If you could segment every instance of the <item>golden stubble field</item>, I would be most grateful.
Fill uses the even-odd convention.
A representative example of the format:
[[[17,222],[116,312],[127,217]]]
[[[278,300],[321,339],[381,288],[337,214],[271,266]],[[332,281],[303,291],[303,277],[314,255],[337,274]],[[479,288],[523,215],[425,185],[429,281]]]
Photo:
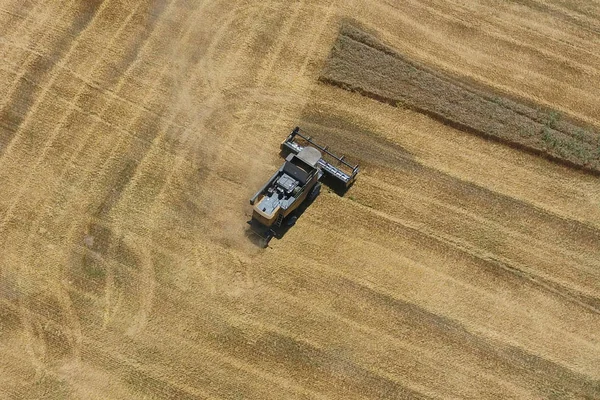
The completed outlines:
[[[160,399],[425,398],[600,398],[600,182],[595,177],[454,129],[413,111],[398,109],[317,81],[343,20],[351,19],[376,33],[382,41],[413,60],[547,106],[596,127],[600,126],[600,4],[596,1],[536,0],[280,1],[126,0],[44,1],[0,0],[0,398]],[[326,190],[283,238],[262,251],[246,236],[247,200],[280,164],[278,144],[296,124],[361,164],[363,172],[344,198]]]

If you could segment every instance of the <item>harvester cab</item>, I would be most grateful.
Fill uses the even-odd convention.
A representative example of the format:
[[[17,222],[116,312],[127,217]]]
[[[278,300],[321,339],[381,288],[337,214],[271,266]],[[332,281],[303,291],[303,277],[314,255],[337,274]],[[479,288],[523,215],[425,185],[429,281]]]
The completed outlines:
[[[317,197],[320,192],[322,178],[328,178],[328,181],[347,189],[354,181],[359,171],[358,165],[352,165],[345,161],[343,156],[339,157],[329,151],[327,147],[321,146],[314,142],[312,138],[301,133],[297,126],[281,144],[282,153],[288,154],[283,164],[272,176],[262,188],[249,200],[253,208],[252,218],[249,222],[254,233],[260,236],[262,246],[266,247],[273,236],[277,236],[279,232],[294,224],[299,214]]]

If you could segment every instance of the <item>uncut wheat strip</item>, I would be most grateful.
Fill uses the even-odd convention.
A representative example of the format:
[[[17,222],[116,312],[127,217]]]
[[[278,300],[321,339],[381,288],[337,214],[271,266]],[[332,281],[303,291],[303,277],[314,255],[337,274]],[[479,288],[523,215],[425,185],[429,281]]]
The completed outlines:
[[[560,120],[560,116],[552,112],[545,113],[522,104],[469,88],[437,73],[432,72],[405,59],[363,33],[352,31],[349,35],[343,30],[333,49],[321,79],[347,89],[361,92],[369,96],[371,92],[376,99],[395,105],[405,105],[464,130],[494,138],[576,166],[594,169],[600,168],[600,140],[596,149],[597,134]]]

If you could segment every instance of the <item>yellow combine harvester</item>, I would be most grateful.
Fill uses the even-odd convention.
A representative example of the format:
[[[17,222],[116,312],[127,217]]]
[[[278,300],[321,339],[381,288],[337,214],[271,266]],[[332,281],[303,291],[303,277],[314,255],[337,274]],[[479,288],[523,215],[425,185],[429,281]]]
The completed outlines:
[[[277,235],[279,228],[293,225],[298,217],[298,210],[313,201],[320,192],[322,178],[326,178],[334,184],[347,188],[354,182],[359,171],[358,165],[353,166],[345,161],[344,156],[339,157],[328,151],[327,147],[323,147],[315,143],[311,138],[300,133],[298,126],[292,132],[281,144],[281,149],[284,154],[288,154],[284,163],[261,189],[250,199],[250,203],[253,207],[252,219],[250,223],[252,230],[262,238],[262,245],[266,247],[271,238]],[[337,161],[336,166],[326,160],[322,153],[329,159]]]

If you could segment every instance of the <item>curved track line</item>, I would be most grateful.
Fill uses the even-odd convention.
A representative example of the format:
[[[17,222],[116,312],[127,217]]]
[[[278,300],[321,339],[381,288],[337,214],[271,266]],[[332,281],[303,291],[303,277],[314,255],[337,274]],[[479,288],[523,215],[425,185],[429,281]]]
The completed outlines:
[[[140,308],[134,317],[132,323],[126,331],[126,335],[134,337],[141,333],[145,328],[152,310],[155,294],[156,281],[154,268],[149,248],[152,246],[146,241],[139,244],[133,239],[126,237],[125,242],[129,247],[133,249],[137,248],[141,263],[141,275],[138,283],[141,294]]]
[[[69,328],[68,333],[71,339],[72,349],[72,357],[78,362],[81,358],[83,335],[81,325],[70,296],[67,289],[62,282],[58,281],[53,292],[57,295],[66,318]],[[62,327],[62,328],[64,332],[64,327]]]
[[[221,90],[226,86],[225,83],[229,77],[229,72],[236,67],[236,62],[241,58],[244,51],[248,50],[248,46],[251,40],[255,38],[256,33],[261,29],[262,21],[260,18],[270,8],[274,8],[273,4],[277,4],[276,0],[266,0],[257,5],[251,5],[249,9],[257,12],[247,19],[251,24],[250,28],[246,28],[244,35],[244,39],[240,42],[235,51],[228,51],[224,61],[223,65],[219,67],[219,74],[214,74],[213,79],[212,90]],[[221,36],[217,36],[217,38],[224,36],[226,31],[220,30],[216,33]],[[283,1],[278,4],[281,7],[287,4]],[[227,20],[230,25],[235,20]],[[219,42],[216,42],[214,49],[218,46]],[[274,10],[273,15],[278,11]],[[207,58],[208,61],[214,58]]]
[[[69,323],[73,346],[73,354],[75,359],[79,360],[81,356],[81,351],[82,335],[81,326],[79,320],[74,311],[70,297],[64,286],[58,286],[56,292],[59,297],[63,310]],[[115,34],[112,38],[111,43],[112,43],[126,25],[128,20],[135,14],[136,9],[134,9],[128,17],[125,23],[121,25]],[[29,242],[36,235],[37,229],[31,229],[28,238]],[[111,295],[111,288],[107,286],[106,297],[110,299]],[[94,65],[93,69],[94,71],[102,60],[101,56]],[[41,218],[41,214],[38,214],[35,226],[37,226]],[[83,84],[78,94],[79,95],[85,86]],[[70,236],[73,236],[73,227],[71,230]],[[0,223],[0,232],[3,226]],[[25,190],[20,192],[22,196]]]
[[[284,47],[292,29],[294,27],[302,9],[305,5],[305,0],[300,0],[295,3],[292,14],[287,18],[285,24],[278,34],[278,39],[273,49],[269,52],[265,61],[263,61],[263,65],[257,76],[258,84],[259,87],[264,85],[269,75],[272,72],[276,62],[280,55],[283,48]]]
[[[72,348],[72,355],[75,360],[80,360],[81,356],[81,345],[83,336],[80,321],[76,313],[72,302],[64,281],[63,271],[54,271],[58,276],[50,281],[51,294],[55,296],[59,302],[60,310],[63,314],[68,326],[59,325],[59,330],[64,333],[69,337]],[[37,254],[30,263],[35,266],[45,259],[45,254]],[[76,223],[73,223],[67,235],[67,241],[74,235]],[[67,255],[67,249],[62,253]],[[21,266],[16,267],[20,270]]]
[[[36,380],[40,378],[46,369],[43,362],[38,354],[40,345],[40,341],[35,332],[28,307],[21,301],[19,307],[21,322],[24,331],[25,347],[26,352],[29,356],[29,358],[35,369]],[[42,344],[41,350],[42,354],[45,353],[45,345]]]
[[[242,18],[247,17],[245,21],[255,20],[260,15],[260,11],[272,5],[275,2],[271,0],[262,3],[262,8],[253,4],[239,7],[227,13],[225,17],[214,23],[218,27],[214,32],[213,38],[208,46],[204,55],[200,60],[197,69],[207,71],[203,77],[206,81],[213,96],[219,92],[223,86],[223,80],[227,77],[227,73],[223,74],[223,79],[219,80],[219,74],[210,73],[217,70],[222,71],[221,67],[217,67],[214,62],[216,52],[223,39],[229,31],[231,24]],[[254,24],[254,30],[245,34],[244,40],[239,41],[235,51],[228,51],[224,59],[224,65],[226,70],[230,69],[233,60],[237,61],[240,57],[242,51],[246,48],[256,29]]]
[[[111,310],[112,306],[115,289],[114,276],[114,271],[110,262],[106,262],[106,274],[104,294],[104,309],[102,317],[102,328],[105,330],[112,319],[112,315],[113,311]]]

